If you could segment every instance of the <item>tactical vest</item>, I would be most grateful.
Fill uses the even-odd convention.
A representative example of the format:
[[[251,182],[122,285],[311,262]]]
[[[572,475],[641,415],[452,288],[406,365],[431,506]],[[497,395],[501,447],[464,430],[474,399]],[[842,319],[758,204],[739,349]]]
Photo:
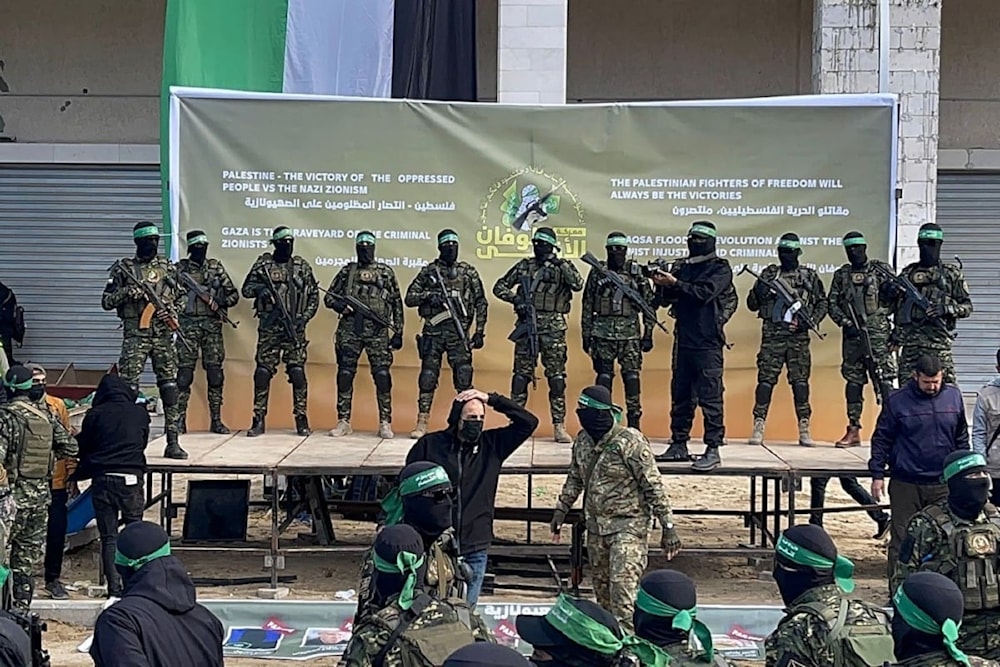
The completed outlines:
[[[472,614],[465,600],[453,599],[436,601],[425,593],[417,596],[409,610],[400,614],[385,645],[373,661],[374,667],[382,667],[388,653],[394,646],[399,648],[400,667],[438,667],[455,651],[464,646],[475,643],[477,637],[473,631]],[[413,628],[414,623],[434,601],[442,608],[435,610],[435,621]]]
[[[207,259],[200,267],[186,259],[182,259],[178,264],[178,270],[188,275],[198,284],[206,289],[213,298],[218,298],[218,293],[221,283],[220,275],[221,271],[220,263],[215,259]],[[194,290],[187,290],[183,314],[190,317],[213,316],[214,314],[203,300],[198,297]]]
[[[158,256],[147,263],[139,263],[134,260],[125,260],[119,266],[119,271],[129,271],[141,282],[151,287],[152,291],[160,297],[163,302],[169,306],[173,301],[175,286],[169,285],[167,280],[170,264],[168,260]],[[123,319],[138,319],[148,305],[146,301],[129,299],[118,308],[118,316]],[[117,278],[119,285],[126,288],[135,284],[126,278]]]
[[[472,318],[469,309],[471,302],[471,295],[468,282],[457,265],[450,267],[438,265],[436,274],[432,269],[428,269],[432,280],[431,291],[438,294],[447,293],[458,310],[457,315],[463,326],[468,327]],[[423,318],[429,320],[430,324],[435,326],[451,319],[445,307],[433,308],[423,303],[418,308],[418,314]],[[440,275],[444,283],[443,289],[437,283],[437,275]]]
[[[562,274],[559,268],[549,264],[535,270],[532,280],[533,284],[532,302],[537,312],[542,313],[555,312],[565,314],[570,311],[571,299],[571,292],[564,284]]]
[[[349,295],[353,296],[383,318],[390,319],[389,298],[390,294],[389,285],[384,271],[378,269],[384,265],[378,263],[363,267],[353,262],[350,266],[346,290]]]
[[[928,301],[931,305],[943,303],[945,296],[950,293],[950,283],[943,265],[927,268],[915,264],[904,269],[903,274]],[[901,305],[896,319],[897,324],[906,325],[922,322],[927,319],[925,310],[917,306],[912,298],[906,297]]]
[[[955,567],[951,576],[963,594],[966,611],[994,610],[1000,608],[1000,581],[998,577],[998,545],[1000,541],[1000,514],[995,506],[987,504],[984,509],[987,519],[986,523],[956,527],[949,513],[939,506],[929,506],[925,511],[947,536],[952,551]]]
[[[850,266],[848,275],[849,287],[848,297],[858,315],[866,318],[878,312],[879,308],[879,283],[873,271],[869,271],[865,268],[857,270]],[[860,324],[864,324],[864,320]]]
[[[16,454],[16,469],[19,478],[34,480],[47,479],[51,471],[53,438],[54,430],[48,414],[42,409],[22,400],[7,403],[3,408],[17,415],[22,423],[24,431],[24,438]]]
[[[803,307],[808,311],[812,306],[809,300],[815,276],[804,267],[800,267],[791,272],[782,272],[779,266],[771,265],[763,277],[776,281],[781,281],[797,296]],[[771,323],[785,324],[784,318],[789,305],[784,303],[775,295],[770,295],[773,302],[770,314]]]
[[[825,647],[830,650],[834,658],[832,664],[838,667],[880,667],[895,660],[894,645],[888,618],[881,610],[874,608],[884,619],[883,623],[861,624],[847,624],[847,617],[850,603],[846,598],[841,600],[839,607],[835,608],[820,602],[811,602],[797,605],[789,609],[789,614],[806,612],[823,619],[830,628]]]
[[[268,296],[280,298],[291,316],[295,317],[300,314],[305,305],[304,282],[297,270],[299,259],[293,256],[288,262],[280,263],[269,261],[261,267],[261,271],[266,271],[278,294]],[[276,306],[271,298],[258,300],[255,306],[259,313],[270,313],[276,310]]]
[[[609,281],[599,278],[593,305],[595,315],[602,316],[632,317],[637,314],[635,304],[621,292]],[[640,282],[643,278],[641,267],[635,263],[630,261],[626,265],[625,270],[617,273],[634,289],[639,292]],[[607,268],[606,263],[602,262],[603,267]]]

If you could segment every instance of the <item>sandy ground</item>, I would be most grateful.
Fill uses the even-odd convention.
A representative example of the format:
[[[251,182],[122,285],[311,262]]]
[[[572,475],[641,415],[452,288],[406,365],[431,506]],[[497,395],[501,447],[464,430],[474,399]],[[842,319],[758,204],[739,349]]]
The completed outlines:
[[[716,558],[686,556],[682,553],[671,565],[693,577],[698,585],[700,603],[781,604],[776,588],[767,571],[746,558]],[[857,595],[879,604],[885,603],[887,595],[884,574],[885,544],[871,539],[875,525],[863,512],[829,514],[825,524],[842,552],[856,562]],[[297,580],[289,585],[291,599],[331,598],[335,592],[355,588],[360,553],[289,554],[283,574],[295,575]],[[737,478],[679,476],[664,477],[674,508],[746,508],[749,501],[749,480]],[[733,546],[749,537],[739,517],[677,517],[676,525],[686,545],[705,547]],[[238,552],[196,552],[179,554],[194,577],[248,576],[264,572],[262,555]],[[91,665],[86,655],[74,653],[77,645],[90,633],[85,629],[52,623],[46,637],[55,665]],[[97,581],[98,548],[95,543],[65,557],[63,579],[65,583]],[[369,545],[375,530],[371,524],[334,519],[338,539],[343,545]],[[506,507],[524,506],[527,498],[527,477],[503,476],[497,504]],[[532,504],[537,507],[552,507],[563,482],[562,476],[536,476],[533,483]],[[254,598],[257,586],[199,588],[199,595],[206,598]],[[252,510],[249,532],[251,540],[268,537],[271,517],[264,510]],[[524,523],[497,522],[496,531],[499,539],[525,541],[526,533]],[[854,505],[833,479],[828,488],[828,507]],[[527,599],[549,595],[504,589],[495,597],[506,599]],[[303,524],[294,522],[283,537],[289,540],[309,529]],[[547,526],[535,523],[532,532],[533,541],[546,540]],[[228,662],[235,665],[274,665],[274,661],[235,659]],[[798,496],[798,505],[808,505],[808,480]],[[177,500],[182,499],[185,486],[179,475],[174,489]],[[652,557],[649,568],[666,567],[666,560]],[[260,496],[260,479],[256,478],[253,485],[254,496]],[[146,519],[157,520],[156,509],[148,511]],[[333,661],[315,660],[308,664],[333,664]],[[183,521],[183,512],[174,525],[178,531]],[[72,593],[74,598],[84,598],[83,590]]]

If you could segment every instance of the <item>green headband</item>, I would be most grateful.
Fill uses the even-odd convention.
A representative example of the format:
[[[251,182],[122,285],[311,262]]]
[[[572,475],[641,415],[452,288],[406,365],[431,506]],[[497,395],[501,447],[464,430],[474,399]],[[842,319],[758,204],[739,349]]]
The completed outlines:
[[[585,394],[581,394],[578,400],[578,406],[588,408],[599,410],[611,411],[614,415],[616,422],[620,422],[623,411],[620,406],[613,404],[607,404],[597,400]]]
[[[436,466],[400,480],[399,484],[381,501],[380,505],[386,515],[385,525],[396,525],[402,520],[403,512],[402,497],[416,495],[425,490],[445,485],[450,486],[450,480],[444,468],[440,466]]]
[[[916,631],[931,635],[939,635],[944,637],[944,645],[952,657],[957,661],[966,665],[970,665],[969,658],[956,646],[961,620],[946,619],[943,624],[939,624],[910,599],[901,584],[893,598],[893,604],[905,623]]]
[[[862,236],[855,237],[847,238],[843,239],[843,245],[846,246],[863,245],[867,245],[866,239]]]
[[[209,240],[207,235],[201,234],[187,240],[187,246],[190,246],[200,244],[209,244]]]
[[[34,382],[34,378],[30,378],[24,382],[18,383],[14,383],[7,381],[9,380],[4,379],[4,385],[14,390],[30,390]]]
[[[358,234],[356,238],[356,244],[366,243],[370,243],[374,245],[376,241],[374,234],[367,232],[363,232],[365,233]]]
[[[277,230],[273,232],[271,240],[273,241],[277,241],[293,237],[293,233],[290,229],[286,228],[279,231]]]
[[[402,574],[407,576],[398,598],[400,609],[407,610],[412,606],[418,571],[424,562],[424,557],[412,552],[402,551],[397,554],[395,562],[386,561],[373,550],[373,562],[377,571],[389,574]]]
[[[670,658],[663,650],[647,641],[628,634],[621,640],[609,629],[572,605],[566,596],[561,595],[556,603],[545,616],[546,621],[567,638],[580,647],[593,651],[602,655],[614,656],[624,649],[629,651],[646,667],[666,667],[670,662]]]
[[[845,557],[838,555],[835,562],[793,542],[784,536],[780,536],[776,546],[776,552],[780,555],[795,563],[816,569],[824,570],[832,569],[836,583],[846,593],[851,593],[854,589],[854,582],[852,578],[854,569],[854,563]]]
[[[538,231],[533,235],[533,240],[539,240],[544,241],[554,246],[557,246],[557,241],[556,237],[544,232]]]
[[[138,239],[153,236],[159,236],[159,232],[156,226],[151,224],[133,230],[133,238]]]
[[[667,604],[648,593],[644,588],[640,587],[636,599],[636,607],[640,610],[653,616],[672,619],[671,628],[690,633],[693,632],[704,651],[707,663],[712,663],[714,659],[714,649],[711,631],[706,625],[696,619],[697,613],[696,608],[680,610]]]
[[[985,457],[980,454],[971,452],[967,455],[954,461],[946,467],[943,472],[943,481],[946,482],[958,474],[972,467],[981,467],[985,468],[987,464]]]
[[[620,246],[627,247],[628,243],[627,237],[621,234],[615,234],[617,235],[612,235],[607,238],[606,245],[607,247],[614,246]]]
[[[115,564],[127,567],[134,570],[138,569],[151,561],[170,555],[171,551],[170,543],[167,542],[157,550],[145,556],[134,559],[130,559],[123,555],[120,551],[116,551],[114,559]]]
[[[5,586],[10,574],[10,570],[4,566],[0,565],[0,589],[3,589]]]
[[[918,232],[918,239],[942,240],[943,242],[944,235],[942,230],[927,229],[923,229]]]
[[[459,236],[455,233],[448,233],[438,238],[438,244],[439,246],[449,242],[459,243]]]
[[[688,233],[691,234],[695,234],[696,233],[705,235],[713,238],[717,238],[717,230],[710,227],[706,225],[698,224],[693,224]]]
[[[778,248],[797,249],[801,247],[800,241],[797,241],[789,239],[781,239],[778,243]]]

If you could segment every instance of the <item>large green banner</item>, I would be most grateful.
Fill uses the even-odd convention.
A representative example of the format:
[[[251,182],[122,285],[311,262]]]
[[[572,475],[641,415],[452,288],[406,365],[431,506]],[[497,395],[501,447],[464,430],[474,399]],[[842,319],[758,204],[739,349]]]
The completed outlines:
[[[378,258],[393,267],[403,292],[421,266],[436,256],[435,234],[443,228],[455,228],[461,239],[460,259],[475,264],[484,280],[490,306],[486,348],[475,355],[476,386],[507,393],[514,346],[506,339],[515,321],[510,306],[492,297],[493,282],[530,251],[531,226],[543,223],[556,229],[563,256],[575,260],[588,250],[603,258],[606,234],[620,230],[630,237],[630,255],[641,262],[686,255],[685,234],[694,220],[711,219],[719,229],[719,252],[737,271],[745,264],[756,271],[775,261],[777,237],[792,230],[802,237],[803,263],[817,268],[825,282],[845,260],[840,238],[851,229],[865,233],[871,257],[888,257],[891,246],[895,101],[889,96],[825,96],[700,103],[536,106],[312,98],[175,88],[172,100],[171,188],[174,216],[174,246],[183,255],[183,235],[195,227],[209,232],[211,254],[221,259],[239,284],[257,255],[268,250],[271,228],[283,224],[295,230],[295,252],[308,260],[323,288],[354,254],[354,236],[365,229],[376,234]],[[726,330],[733,345],[726,360],[727,424],[731,438],[748,433],[760,325],[743,305]],[[331,427],[335,421],[334,312],[324,309],[308,326],[310,409],[314,427]],[[813,404],[828,406],[814,417],[814,432],[831,440],[844,425],[839,335],[833,323],[824,322],[827,339],[813,342]],[[660,331],[643,365],[645,431],[665,436],[672,340]],[[413,339],[422,326],[414,310],[406,310],[406,344],[393,363],[394,426],[407,431],[416,415],[418,360]],[[226,331],[229,377],[251,377],[257,326],[245,299],[232,313],[242,326]],[[580,348],[580,297],[569,316],[569,396],[593,381],[592,364]],[[356,381],[354,427],[374,430],[376,418],[370,379],[361,372]],[[248,422],[252,389],[249,381],[227,383],[226,418]],[[788,390],[777,391],[768,436],[792,438],[794,419]],[[288,388],[275,381],[269,425],[290,424]],[[452,394],[446,371],[435,404],[435,418],[445,414]],[[544,382],[529,404],[548,423]],[[746,274],[736,281],[742,301],[752,282]],[[521,215],[549,193],[540,213]],[[189,425],[206,421],[193,413]]]

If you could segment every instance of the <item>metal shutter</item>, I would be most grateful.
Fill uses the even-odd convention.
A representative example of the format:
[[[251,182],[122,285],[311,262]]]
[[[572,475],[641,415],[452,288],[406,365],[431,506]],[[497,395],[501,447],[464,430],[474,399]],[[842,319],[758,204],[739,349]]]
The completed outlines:
[[[1000,246],[1000,173],[939,173],[936,219],[945,232],[943,259],[952,262],[955,254],[961,258],[974,306],[974,313],[970,318],[960,321],[954,348],[955,363],[959,382],[964,392],[975,392],[996,375],[996,354],[1000,341],[998,326],[1000,322],[1000,263],[997,259]]]
[[[26,330],[24,347],[13,351],[19,361],[31,361],[57,368],[73,362],[78,369],[105,370],[118,360],[121,337],[115,313],[102,310],[100,303],[109,267],[117,258],[134,254],[130,230],[139,219],[162,221],[159,166],[121,168],[57,167],[0,167],[0,279],[13,290],[25,310]],[[144,384],[153,376],[144,375]]]

